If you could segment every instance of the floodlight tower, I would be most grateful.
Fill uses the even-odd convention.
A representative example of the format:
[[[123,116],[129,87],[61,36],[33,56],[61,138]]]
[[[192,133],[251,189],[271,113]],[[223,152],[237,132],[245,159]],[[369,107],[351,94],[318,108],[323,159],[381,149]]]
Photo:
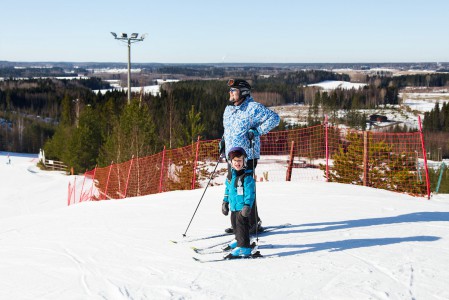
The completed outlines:
[[[130,104],[131,100],[131,43],[139,42],[144,40],[146,36],[146,34],[141,35],[139,39],[138,34],[139,33],[133,33],[128,37],[128,33],[121,33],[119,37],[115,32],[111,32],[111,33],[117,41],[118,40],[125,42],[128,46],[128,80],[127,84],[128,86],[128,104]]]

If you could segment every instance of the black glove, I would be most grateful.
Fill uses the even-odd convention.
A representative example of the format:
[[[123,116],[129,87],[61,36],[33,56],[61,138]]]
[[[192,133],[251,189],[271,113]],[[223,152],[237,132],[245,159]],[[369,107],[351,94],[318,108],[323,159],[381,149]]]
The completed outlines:
[[[253,140],[255,137],[259,136],[259,132],[256,130],[258,129],[252,128],[247,132],[247,135],[249,140]]]
[[[219,143],[219,155],[221,155],[225,153],[225,141],[226,140],[222,139],[221,140]]]
[[[222,207],[222,211],[223,215],[227,216],[229,212],[229,203],[224,201],[223,200]]]
[[[242,210],[240,211],[242,212],[240,212],[243,217],[248,217],[250,215],[251,209],[249,205],[244,205]]]

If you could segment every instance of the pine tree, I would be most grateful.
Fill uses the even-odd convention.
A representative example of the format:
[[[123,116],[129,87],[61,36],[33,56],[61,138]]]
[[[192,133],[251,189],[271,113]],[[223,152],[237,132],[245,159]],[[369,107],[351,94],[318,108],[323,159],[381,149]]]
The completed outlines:
[[[367,185],[372,187],[385,189],[400,192],[405,192],[413,194],[421,195],[425,193],[425,183],[419,177],[417,172],[419,172],[416,160],[416,154],[413,152],[407,152],[397,153],[393,151],[393,147],[384,141],[375,141],[371,136],[368,140],[369,145],[368,150],[368,157],[367,168],[368,172]],[[333,165],[330,169],[329,176],[329,181],[351,184],[363,185],[363,178],[364,168],[363,164],[364,148],[363,137],[354,132],[350,132],[346,137],[347,143],[347,147],[341,145],[337,153],[333,155]],[[324,170],[325,166],[321,164],[320,168]]]
[[[147,105],[141,104],[137,101],[133,100],[130,105],[126,105],[123,109],[119,118],[114,122],[112,132],[108,137],[101,149],[99,161],[102,165],[108,165],[112,161],[118,163],[129,160],[133,157],[141,157],[153,154],[160,150],[155,131],[155,126],[153,122]]]
[[[192,105],[190,111],[188,112],[187,119],[187,124],[182,130],[184,134],[185,141],[187,141],[191,144],[192,144],[196,141],[198,136],[205,130],[205,126],[201,122],[201,113],[199,112],[195,112],[195,107],[196,106]]]
[[[68,147],[62,157],[64,162],[70,167],[73,167],[77,173],[92,169],[96,166],[100,148],[103,142],[101,132],[101,126],[97,119],[97,113],[93,110],[91,106],[86,106],[80,116],[78,127],[74,128],[69,140],[67,141]]]
[[[337,153],[333,155],[333,165],[330,169],[329,176],[329,182],[335,182],[351,184],[362,185],[363,170],[362,166],[363,158],[363,141],[357,134],[352,132],[346,136],[348,146],[345,148],[342,144],[339,148]]]

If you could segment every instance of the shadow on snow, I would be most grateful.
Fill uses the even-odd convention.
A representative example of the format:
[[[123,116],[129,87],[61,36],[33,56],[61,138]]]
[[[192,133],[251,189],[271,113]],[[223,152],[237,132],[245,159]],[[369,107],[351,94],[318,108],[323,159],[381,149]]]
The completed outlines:
[[[329,231],[365,227],[407,223],[428,222],[449,222],[449,212],[418,212],[390,217],[338,221],[334,222],[327,222],[311,223],[288,226],[287,230],[270,232],[265,235],[281,235],[300,233]],[[368,239],[352,239],[337,241],[299,245],[281,245],[277,244],[269,245],[260,245],[259,249],[268,248],[300,248],[300,249],[276,254],[280,256],[285,256],[311,252],[327,250],[331,252],[358,248],[389,245],[406,242],[430,242],[439,240],[441,237],[431,236],[412,236],[410,237],[378,238]]]
[[[352,249],[376,246],[382,246],[406,242],[430,242],[435,241],[440,239],[440,237],[432,236],[413,236],[411,237],[383,238],[367,239],[349,239],[347,240],[308,244],[300,245],[282,245],[276,244],[264,246],[266,245],[259,246],[260,250],[266,247],[278,249],[279,248],[301,248],[298,250],[294,250],[285,252],[277,253],[276,256],[287,256],[326,250],[330,252],[341,251]]]

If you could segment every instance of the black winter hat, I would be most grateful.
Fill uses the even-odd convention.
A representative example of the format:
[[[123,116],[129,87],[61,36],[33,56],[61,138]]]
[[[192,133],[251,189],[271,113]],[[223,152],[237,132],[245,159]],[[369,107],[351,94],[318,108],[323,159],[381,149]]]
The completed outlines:
[[[230,79],[227,84],[230,88],[231,87],[239,89],[241,98],[245,98],[250,95],[251,87],[251,85],[246,81],[242,79]]]

